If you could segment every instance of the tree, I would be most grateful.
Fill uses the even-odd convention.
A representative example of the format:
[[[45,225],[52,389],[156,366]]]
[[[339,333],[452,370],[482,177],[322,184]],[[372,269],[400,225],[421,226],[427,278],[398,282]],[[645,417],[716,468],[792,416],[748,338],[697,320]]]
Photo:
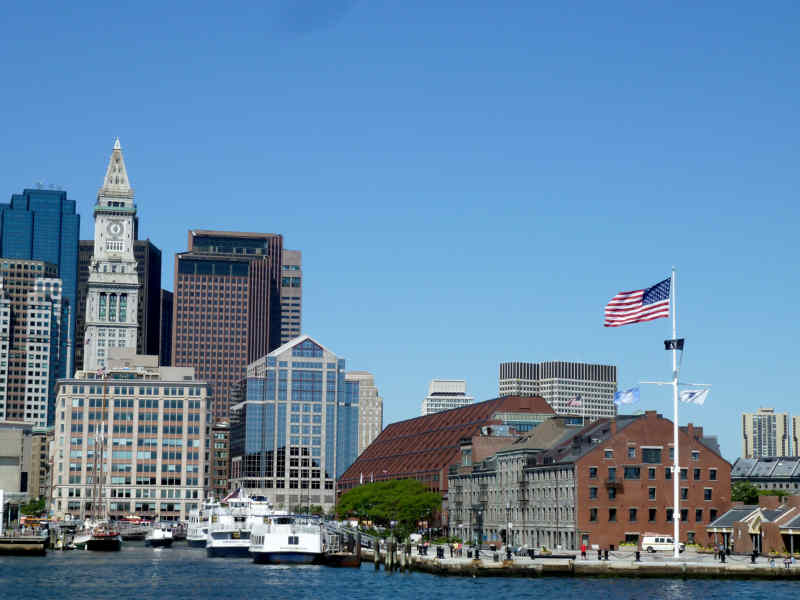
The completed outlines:
[[[395,531],[403,537],[417,528],[417,522],[421,520],[430,520],[441,505],[442,499],[440,495],[431,491],[419,481],[411,479],[404,479],[372,483],[359,486],[342,495],[337,506],[337,514],[339,518],[357,518],[371,521],[378,526],[391,527],[392,520],[396,522]]]
[[[731,501],[740,501],[750,505],[758,504],[758,498],[760,490],[754,485],[748,481],[741,481],[734,483],[731,487]]]
[[[21,514],[26,515],[38,515],[42,514],[45,510],[45,505],[46,503],[44,498],[40,498],[35,500],[31,500],[28,502],[20,506],[20,510]]]

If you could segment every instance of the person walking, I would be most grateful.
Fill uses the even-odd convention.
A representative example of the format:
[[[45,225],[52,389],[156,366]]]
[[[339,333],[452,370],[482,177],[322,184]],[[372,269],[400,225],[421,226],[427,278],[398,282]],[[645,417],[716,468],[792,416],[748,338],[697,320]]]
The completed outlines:
[[[585,542],[583,542],[580,547],[581,553],[581,557],[584,561],[585,560],[587,556],[587,547]]]

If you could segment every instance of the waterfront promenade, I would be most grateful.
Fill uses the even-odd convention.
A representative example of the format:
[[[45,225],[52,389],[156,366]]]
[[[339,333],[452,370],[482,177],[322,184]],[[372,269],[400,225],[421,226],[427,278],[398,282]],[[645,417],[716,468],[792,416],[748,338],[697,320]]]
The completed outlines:
[[[431,545],[426,554],[419,554],[416,545],[408,556],[399,553],[391,560],[383,548],[378,562],[391,570],[410,570],[442,575],[477,577],[528,577],[551,576],[578,577],[697,578],[737,579],[742,578],[785,579],[800,580],[800,563],[786,563],[782,557],[775,557],[771,562],[769,557],[759,556],[753,564],[750,556],[738,555],[727,556],[724,563],[710,554],[686,551],[677,559],[666,553],[649,554],[642,551],[639,562],[635,560],[635,553],[630,551],[609,552],[607,560],[598,560],[596,551],[587,555],[587,559],[580,559],[580,552],[564,554],[575,554],[575,559],[567,558],[512,556],[512,560],[505,560],[506,553],[482,550],[478,559],[467,557],[466,550],[462,557],[450,556],[449,548],[443,546],[444,558],[437,558],[437,547]],[[363,554],[365,560],[374,561],[374,552],[366,549]]]

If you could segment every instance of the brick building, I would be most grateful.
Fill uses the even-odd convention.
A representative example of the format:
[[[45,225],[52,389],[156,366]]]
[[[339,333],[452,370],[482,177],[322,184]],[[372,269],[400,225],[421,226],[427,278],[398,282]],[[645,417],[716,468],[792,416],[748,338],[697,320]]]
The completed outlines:
[[[759,496],[757,505],[745,505],[739,501],[733,504],[732,508],[708,526],[708,532],[713,538],[713,543],[721,543],[733,552],[747,554],[754,550],[759,553],[778,552],[782,553],[787,552],[794,553],[800,551],[800,496],[795,495],[782,498],[775,496]]]
[[[449,466],[460,461],[461,455],[460,443],[462,439],[480,435],[481,428],[489,426],[504,426],[508,428],[530,427],[546,421],[554,415],[553,409],[541,398],[507,396],[469,405],[464,407],[402,421],[388,425],[347,470],[343,473],[338,482],[340,494],[364,482],[404,478],[414,478],[426,484],[431,490],[440,492],[446,497],[448,482],[447,478]]]
[[[621,416],[614,419],[603,419],[563,435],[553,435],[551,447],[508,447],[475,467],[472,473],[451,475],[450,505],[470,506],[472,522],[482,524],[480,533],[484,541],[503,540],[510,521],[512,542],[519,545],[576,548],[583,542],[607,548],[625,541],[638,541],[645,532],[672,533],[673,522],[672,422],[652,410],[643,415]],[[680,473],[681,517],[680,533],[682,541],[708,543],[710,539],[705,527],[730,508],[730,464],[721,457],[714,439],[705,437],[702,429],[691,424],[680,430],[679,441],[683,466]]]

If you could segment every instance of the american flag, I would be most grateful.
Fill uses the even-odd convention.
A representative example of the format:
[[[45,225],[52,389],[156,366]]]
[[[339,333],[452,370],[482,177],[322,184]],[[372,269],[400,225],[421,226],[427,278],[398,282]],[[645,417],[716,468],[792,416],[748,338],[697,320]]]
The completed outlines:
[[[580,395],[576,395],[574,399],[573,399],[568,402],[568,406],[573,407],[577,407],[582,406],[582,399]]]
[[[605,327],[615,327],[640,322],[649,321],[660,318],[668,318],[670,311],[670,284],[671,280],[668,278],[646,289],[627,292],[621,292],[614,296],[605,307]]]

